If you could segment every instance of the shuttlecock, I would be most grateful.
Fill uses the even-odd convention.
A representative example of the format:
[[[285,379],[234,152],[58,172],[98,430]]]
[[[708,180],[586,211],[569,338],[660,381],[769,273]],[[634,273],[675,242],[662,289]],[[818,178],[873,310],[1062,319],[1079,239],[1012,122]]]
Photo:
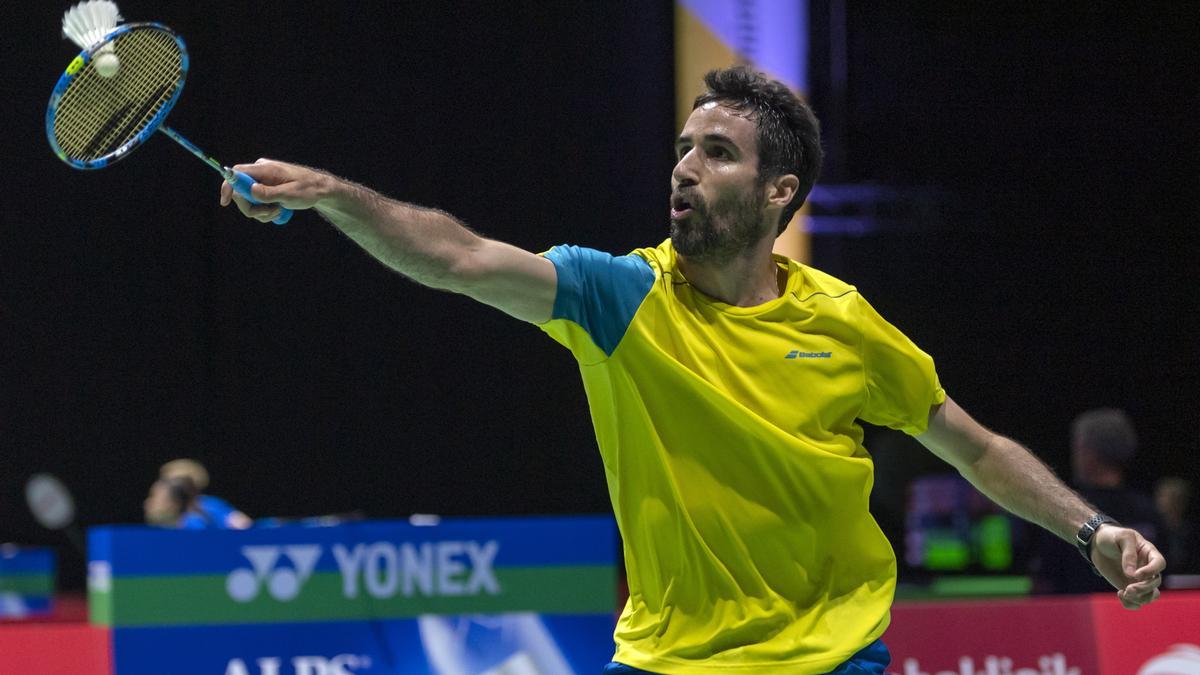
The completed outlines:
[[[86,0],[70,8],[63,16],[63,35],[85,50],[92,48],[114,29],[122,18],[115,3],[108,0]],[[104,45],[93,58],[94,68],[101,77],[112,77],[118,71],[120,64],[111,42]]]

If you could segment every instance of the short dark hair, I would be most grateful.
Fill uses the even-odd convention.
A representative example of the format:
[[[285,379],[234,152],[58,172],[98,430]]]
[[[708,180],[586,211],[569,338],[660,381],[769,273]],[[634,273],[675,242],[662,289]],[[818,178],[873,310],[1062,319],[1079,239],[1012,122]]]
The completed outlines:
[[[703,77],[708,90],[695,99],[693,109],[714,101],[750,114],[756,123],[759,158],[759,179],[761,183],[785,174],[795,174],[800,182],[796,195],[782,212],[777,232],[782,233],[796,211],[802,206],[818,177],[822,162],[819,123],[811,109],[785,85],[743,66],[710,71]]]
[[[1101,461],[1110,466],[1123,468],[1136,452],[1138,440],[1132,421],[1124,411],[1113,408],[1101,408],[1087,411],[1076,417],[1072,424],[1072,436],[1076,444],[1091,449]]]

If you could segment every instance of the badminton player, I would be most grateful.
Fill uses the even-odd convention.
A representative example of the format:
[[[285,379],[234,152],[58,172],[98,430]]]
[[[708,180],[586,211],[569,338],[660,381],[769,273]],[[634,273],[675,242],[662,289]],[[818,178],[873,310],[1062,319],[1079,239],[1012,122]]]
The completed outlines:
[[[616,653],[606,672],[778,674],[881,673],[891,658],[880,639],[887,627],[896,579],[895,555],[867,509],[874,471],[858,420],[910,433],[1003,507],[1075,544],[1113,586],[1122,605],[1133,610],[1157,599],[1164,558],[1148,540],[1098,513],[1022,446],[979,425],[941,387],[932,359],[877,313],[853,286],[771,251],[774,240],[804,200],[818,176],[821,160],[818,124],[811,111],[782,84],[742,68],[711,72],[676,143],[667,241],[620,256],[563,244],[540,256],[476,234],[446,213],[393,200],[324,172],[268,159],[236,167],[256,178],[255,198],[294,209],[314,209],[380,261],[421,284],[469,296],[537,326],[570,350],[580,364],[614,510],[623,539],[630,595],[615,631]],[[220,198],[256,220],[271,221],[279,206],[248,204],[225,184]]]

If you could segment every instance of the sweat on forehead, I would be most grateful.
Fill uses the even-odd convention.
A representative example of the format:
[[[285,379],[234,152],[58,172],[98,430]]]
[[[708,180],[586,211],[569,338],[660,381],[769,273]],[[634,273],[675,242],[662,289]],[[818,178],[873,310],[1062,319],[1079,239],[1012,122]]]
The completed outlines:
[[[758,112],[754,104],[748,101],[741,101],[726,99],[716,99],[704,103],[693,109],[697,110],[710,111],[719,107],[738,117],[757,122]]]
[[[693,108],[693,112],[698,112],[711,113],[715,111],[724,112],[731,116],[738,117],[753,122],[757,124],[759,115],[757,110],[751,105],[747,103],[738,101],[718,99],[706,102]]]

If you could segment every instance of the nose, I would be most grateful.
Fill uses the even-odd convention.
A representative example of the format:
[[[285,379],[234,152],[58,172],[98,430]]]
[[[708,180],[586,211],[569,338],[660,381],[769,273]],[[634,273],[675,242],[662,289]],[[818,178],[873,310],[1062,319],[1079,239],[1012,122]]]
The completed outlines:
[[[695,155],[695,151],[693,148],[683,155],[676,164],[672,172],[672,180],[675,188],[692,186],[698,183],[698,175]]]

